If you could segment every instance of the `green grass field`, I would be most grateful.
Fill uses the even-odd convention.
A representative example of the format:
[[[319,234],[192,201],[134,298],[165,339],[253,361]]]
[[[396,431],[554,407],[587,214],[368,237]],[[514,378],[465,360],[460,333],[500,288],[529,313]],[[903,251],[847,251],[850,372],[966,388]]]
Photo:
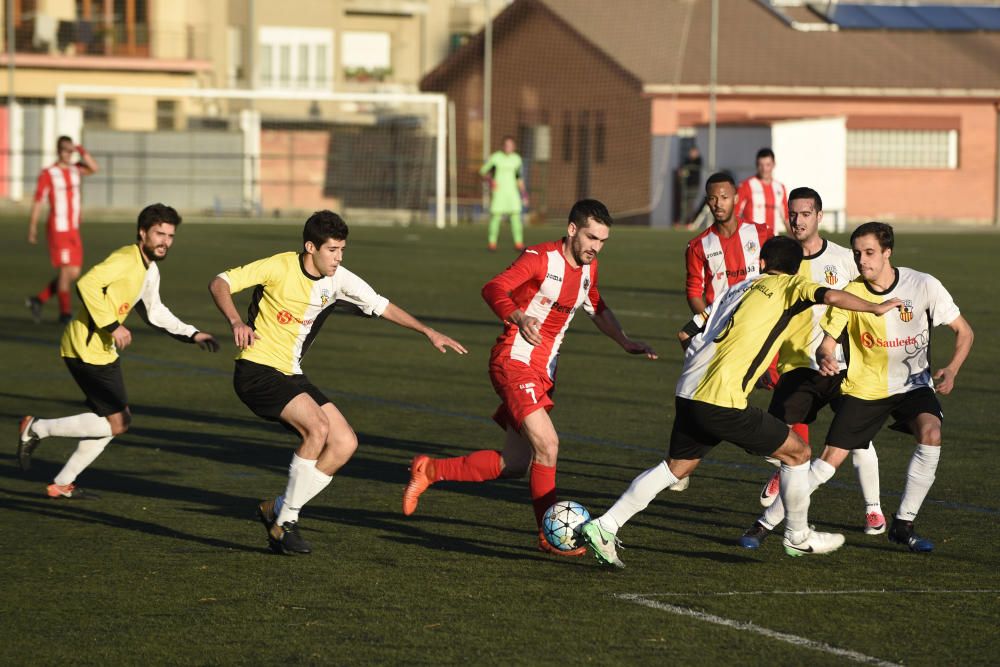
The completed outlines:
[[[316,549],[310,557],[273,557],[253,513],[258,499],[282,491],[294,442],[282,428],[256,419],[237,399],[231,387],[232,345],[214,356],[175,342],[130,319],[135,341],[122,357],[135,422],[78,481],[102,499],[79,503],[46,499],[44,488],[72,450],[71,440],[44,440],[31,473],[21,475],[14,456],[16,421],[21,415],[61,416],[83,411],[81,396],[58,356],[54,303],[42,325],[33,325],[20,302],[50,277],[44,246],[28,247],[22,220],[0,223],[3,382],[0,403],[8,440],[0,455],[0,520],[2,527],[0,622],[4,664],[771,664],[996,664],[1000,646],[996,631],[1000,606],[996,404],[999,312],[991,289],[1000,235],[899,235],[896,264],[933,272],[949,287],[978,336],[954,393],[944,398],[946,449],[918,525],[938,546],[931,555],[916,555],[862,532],[863,506],[850,465],[814,496],[809,521],[847,535],[846,547],[827,557],[790,559],[774,536],[754,553],[733,544],[759,513],[756,496],[772,468],[731,445],[721,445],[701,466],[686,493],[667,492],[623,530],[625,571],[608,571],[589,558],[568,561],[537,553],[526,480],[436,485],[423,496],[417,515],[404,518],[399,507],[409,461],[414,454],[457,455],[502,444],[502,433],[488,420],[498,401],[486,375],[487,355],[500,326],[479,296],[480,286],[513,256],[484,252],[484,229],[353,229],[345,263],[384,295],[467,345],[470,355],[438,354],[422,337],[382,321],[331,317],[306,360],[306,371],[349,418],[362,442],[355,457],[302,515],[303,532]],[[602,256],[602,293],[632,336],[652,342],[662,356],[657,362],[626,356],[580,314],[563,347],[554,420],[562,435],[559,480],[561,494],[601,513],[639,472],[661,459],[667,444],[680,357],[673,333],[686,321],[681,255],[688,233],[616,228]],[[246,261],[297,247],[301,227],[234,222],[183,225],[163,270],[163,299],[178,316],[227,340],[228,331],[205,289],[213,274]],[[912,447],[909,439],[887,430],[877,437],[885,511],[895,511]],[[129,225],[92,224],[84,228],[87,267],[134,237]],[[941,363],[951,354],[952,333],[936,329],[933,356]],[[530,243],[558,237],[561,228],[529,229]],[[813,430],[816,450],[830,418],[825,413]]]

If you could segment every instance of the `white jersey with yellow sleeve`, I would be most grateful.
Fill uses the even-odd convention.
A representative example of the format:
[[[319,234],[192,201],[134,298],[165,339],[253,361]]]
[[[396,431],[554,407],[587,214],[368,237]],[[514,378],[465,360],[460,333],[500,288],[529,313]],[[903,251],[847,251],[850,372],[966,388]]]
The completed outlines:
[[[798,368],[819,369],[814,353],[824,337],[821,321],[827,310],[825,305],[820,304],[794,317],[788,328],[788,337],[779,349],[777,369],[780,375]],[[842,289],[859,275],[851,250],[823,239],[823,246],[816,254],[804,256],[797,274],[810,281],[836,289]],[[836,350],[836,357],[842,370],[847,369],[842,347],[838,344]]]
[[[788,333],[788,325],[795,316],[822,302],[827,288],[798,275],[766,274],[732,286],[716,299],[702,330],[693,337],[685,353],[684,365],[676,389],[677,396],[729,408],[743,409],[747,407],[747,398],[757,379],[768,365]]]
[[[247,323],[259,336],[252,346],[240,352],[236,358],[268,366],[288,375],[302,374],[301,361],[335,303],[350,304],[368,316],[381,316],[389,302],[359,277],[340,265],[332,276],[314,277],[306,272],[301,253],[285,252],[218,274],[229,284],[232,294],[250,287],[255,287],[248,310]]]
[[[847,375],[841,386],[842,393],[864,400],[876,400],[912,391],[921,387],[933,387],[929,355],[930,330],[933,325],[949,325],[960,315],[959,308],[943,285],[933,276],[906,268],[897,268],[895,282],[884,292],[877,291],[861,278],[849,284],[844,290],[868,301],[878,303],[894,297],[904,301],[901,307],[880,317],[873,314],[853,312],[831,307],[823,318],[822,329],[836,339],[846,330],[850,359]]]
[[[138,244],[132,244],[115,250],[104,260],[87,271],[76,283],[81,305],[74,318],[67,326],[61,339],[60,354],[64,357],[77,358],[88,364],[105,365],[114,362],[118,355],[110,332],[122,324],[132,311],[136,310],[149,325],[185,342],[192,342],[197,329],[177,318],[162,302],[159,295],[160,275],[156,262],[146,262]]]

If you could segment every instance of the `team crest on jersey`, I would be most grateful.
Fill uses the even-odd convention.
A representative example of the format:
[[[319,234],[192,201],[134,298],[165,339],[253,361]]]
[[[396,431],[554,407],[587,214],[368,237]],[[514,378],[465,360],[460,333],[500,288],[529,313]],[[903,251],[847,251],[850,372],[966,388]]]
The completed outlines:
[[[277,321],[281,324],[287,324],[291,322],[293,318],[291,313],[286,310],[282,310],[277,313],[276,317]]]
[[[544,297],[540,297],[540,304],[544,306],[549,304],[553,302],[550,298],[546,297],[542,296]]]
[[[324,289],[320,295],[321,307],[325,307],[330,299],[330,294],[328,290]]]
[[[583,285],[584,292],[588,290],[591,283],[590,282],[589,278],[584,278]]]
[[[837,271],[837,267],[834,265],[826,265],[824,268],[824,274],[826,282],[831,285],[836,285],[838,278]]]
[[[904,322],[910,322],[913,318],[913,305],[912,300],[904,300],[902,305],[899,308],[899,317]]]
[[[756,241],[750,240],[745,244],[744,248],[748,253],[752,253],[756,251],[758,247]]]
[[[118,315],[124,315],[129,312],[130,306],[129,302],[124,302],[119,306],[118,311]]]

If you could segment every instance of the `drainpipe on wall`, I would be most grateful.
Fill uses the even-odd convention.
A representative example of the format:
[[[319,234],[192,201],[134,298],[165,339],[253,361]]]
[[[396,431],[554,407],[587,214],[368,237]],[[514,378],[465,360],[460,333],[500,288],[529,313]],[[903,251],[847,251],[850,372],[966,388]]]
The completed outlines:
[[[1000,227],[1000,102],[995,102],[996,120],[996,129],[995,180],[995,193],[994,216],[993,224]]]

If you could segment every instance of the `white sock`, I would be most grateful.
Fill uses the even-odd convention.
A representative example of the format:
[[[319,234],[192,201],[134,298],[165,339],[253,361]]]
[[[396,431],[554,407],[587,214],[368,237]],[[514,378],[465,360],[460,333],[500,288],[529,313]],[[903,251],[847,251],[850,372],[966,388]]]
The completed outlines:
[[[856,471],[866,507],[866,513],[877,512],[881,513],[880,496],[880,486],[878,458],[874,445],[870,441],[868,449],[856,449],[852,451],[852,461]]]
[[[940,459],[941,447],[919,444],[914,452],[907,470],[907,479],[899,509],[896,514],[897,518],[907,521],[914,521],[921,506],[935,479],[936,470]]]
[[[629,487],[606,513],[597,519],[600,526],[607,531],[616,534],[621,527],[636,514],[644,510],[655,497],[663,490],[679,481],[677,477],[670,471],[665,461],[661,461],[659,464],[643,472],[634,479]]]
[[[110,435],[104,438],[83,440],[79,442],[76,449],[64,466],[54,479],[54,483],[61,486],[72,484],[81,472],[87,468],[101,453],[112,439]]]
[[[36,419],[32,424],[31,429],[40,439],[52,436],[78,438],[102,438],[112,436],[111,426],[108,420],[93,413],[85,413],[77,415],[54,419]]]
[[[834,467],[821,459],[813,459],[809,465],[807,478],[808,482],[808,492],[810,496],[813,491],[832,477],[836,471]],[[785,505],[780,494],[773,504],[764,513],[758,521],[772,532],[785,518],[786,514]],[[782,465],[782,474],[786,466]]]
[[[794,466],[782,463],[780,481],[780,499],[785,507],[786,521],[786,534],[796,543],[801,542],[808,533],[808,508],[810,503],[809,480],[810,463],[806,463]]]
[[[289,477],[280,512],[277,516],[276,523],[282,525],[287,522],[297,522],[301,508],[310,497],[310,492],[312,485],[311,471],[315,470],[316,460],[304,459],[293,453],[292,461],[289,467]]]
[[[310,469],[310,480],[309,495],[303,504],[311,500],[326,488],[333,481],[333,476],[325,474],[317,468]]]

